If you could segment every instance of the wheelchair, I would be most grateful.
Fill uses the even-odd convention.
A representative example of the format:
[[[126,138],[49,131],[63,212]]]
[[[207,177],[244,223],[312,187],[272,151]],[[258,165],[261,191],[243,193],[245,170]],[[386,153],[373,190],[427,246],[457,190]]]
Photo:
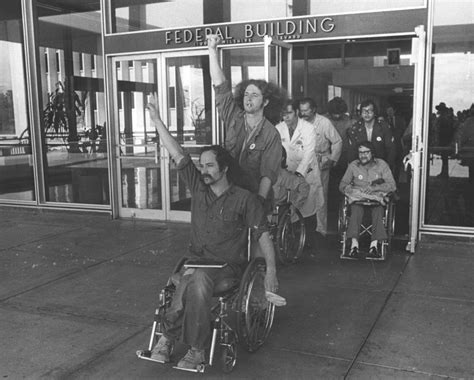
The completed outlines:
[[[386,195],[387,202],[384,206],[380,202],[373,200],[362,200],[351,203],[363,206],[365,210],[371,207],[382,206],[384,209],[383,218],[383,222],[387,235],[387,239],[381,242],[380,250],[381,256],[378,258],[365,257],[369,260],[385,261],[391,249],[391,244],[395,226],[395,215],[396,201],[398,197],[396,193],[390,193]],[[347,231],[350,214],[350,206],[348,198],[345,196],[339,208],[338,226],[342,247],[340,258],[354,260],[355,258],[349,256],[350,245],[347,244]],[[365,213],[364,218],[360,227],[360,240],[366,239],[369,240],[372,234],[372,222],[367,223],[366,221],[367,213]]]
[[[270,332],[273,322],[275,306],[266,299],[265,294],[264,280],[266,271],[266,264],[264,258],[256,257],[249,262],[240,281],[236,279],[223,281],[215,285],[213,297],[217,300],[211,310],[212,320],[210,321],[212,333],[207,365],[213,366],[216,355],[220,355],[220,364],[223,372],[230,373],[235,367],[237,360],[237,346],[238,342],[247,352],[255,352],[263,345]],[[160,292],[158,309],[156,309],[148,349],[136,351],[137,356],[141,359],[159,362],[151,358],[151,351],[163,333],[163,319],[167,310],[170,306],[177,284],[172,275],[166,285]],[[173,274],[178,274],[182,267],[189,268],[198,267],[219,268],[218,264],[207,262],[194,263],[183,258],[178,262]],[[207,364],[202,364],[195,370],[187,370],[194,372],[204,372]]]
[[[270,217],[270,223],[271,235],[274,242],[277,259],[279,263],[285,265],[294,263],[300,259],[302,255],[306,237],[306,232],[304,219],[301,213],[290,201],[290,191],[288,191],[286,201],[275,206]]]

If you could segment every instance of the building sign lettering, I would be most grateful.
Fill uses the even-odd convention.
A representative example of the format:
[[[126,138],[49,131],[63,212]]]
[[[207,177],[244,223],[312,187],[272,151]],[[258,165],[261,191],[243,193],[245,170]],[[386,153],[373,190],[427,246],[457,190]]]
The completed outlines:
[[[167,46],[172,45],[187,45],[202,46],[206,44],[206,36],[209,34],[216,34],[220,36],[224,44],[246,43],[255,41],[262,38],[267,35],[277,39],[283,39],[287,40],[313,37],[317,34],[322,33],[330,33],[336,28],[335,20],[331,17],[318,18],[314,17],[291,20],[286,20],[251,23],[228,25],[224,26],[191,28],[171,30],[165,32],[165,43]]]

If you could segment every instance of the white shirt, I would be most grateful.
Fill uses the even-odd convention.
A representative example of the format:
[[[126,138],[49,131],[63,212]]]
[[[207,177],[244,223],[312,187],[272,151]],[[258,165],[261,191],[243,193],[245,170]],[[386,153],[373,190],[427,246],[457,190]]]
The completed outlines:
[[[280,135],[283,147],[284,147],[287,153],[287,160],[288,170],[293,172],[297,171],[305,177],[314,159],[314,152],[316,137],[314,128],[312,124],[302,119],[299,119],[295,130],[292,136],[290,137],[289,129],[286,123],[282,122],[275,126]]]

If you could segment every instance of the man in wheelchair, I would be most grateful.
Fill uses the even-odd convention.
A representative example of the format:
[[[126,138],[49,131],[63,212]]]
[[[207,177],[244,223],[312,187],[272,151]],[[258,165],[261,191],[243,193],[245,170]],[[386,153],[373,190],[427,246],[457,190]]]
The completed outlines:
[[[384,160],[374,157],[374,145],[368,141],[364,141],[358,144],[358,159],[351,162],[348,167],[340,183],[339,189],[347,198],[349,202],[351,214],[347,228],[347,238],[351,238],[351,247],[349,253],[349,258],[359,258],[359,235],[360,227],[364,214],[364,205],[359,201],[376,201],[379,205],[375,204],[370,206],[372,219],[372,230],[370,246],[367,258],[379,259],[381,255],[378,245],[379,242],[387,239],[387,232],[383,222],[384,208],[388,201],[387,195],[396,190],[396,185],[390,169],[388,165]]]
[[[163,143],[177,166],[180,175],[192,193],[191,214],[191,240],[189,252],[185,255],[187,259],[194,259],[222,264],[212,268],[207,267],[183,269],[170,306],[165,315],[163,323],[164,331],[151,353],[151,358],[156,361],[169,362],[174,341],[179,341],[189,346],[188,352],[177,364],[178,369],[195,370],[205,362],[205,348],[211,334],[211,305],[214,286],[222,280],[240,278],[246,259],[245,254],[247,245],[248,229],[252,231],[253,239],[257,240],[266,261],[266,270],[264,285],[266,291],[275,292],[278,286],[276,275],[274,248],[268,230],[266,218],[263,208],[255,195],[233,183],[234,167],[233,159],[225,149],[217,145],[203,148],[197,170],[190,157],[170,134],[160,118],[157,95],[153,94],[147,108]]]

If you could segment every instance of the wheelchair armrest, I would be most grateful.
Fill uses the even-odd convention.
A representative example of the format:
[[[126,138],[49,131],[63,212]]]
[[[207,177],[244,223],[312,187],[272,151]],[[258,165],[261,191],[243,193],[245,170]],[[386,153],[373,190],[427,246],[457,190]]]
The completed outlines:
[[[399,195],[397,190],[387,193],[386,198],[387,196],[389,200],[393,202],[396,202],[400,200],[400,195]]]
[[[227,263],[225,262],[220,261],[211,259],[188,259],[184,264],[184,268],[223,268],[227,266]]]

